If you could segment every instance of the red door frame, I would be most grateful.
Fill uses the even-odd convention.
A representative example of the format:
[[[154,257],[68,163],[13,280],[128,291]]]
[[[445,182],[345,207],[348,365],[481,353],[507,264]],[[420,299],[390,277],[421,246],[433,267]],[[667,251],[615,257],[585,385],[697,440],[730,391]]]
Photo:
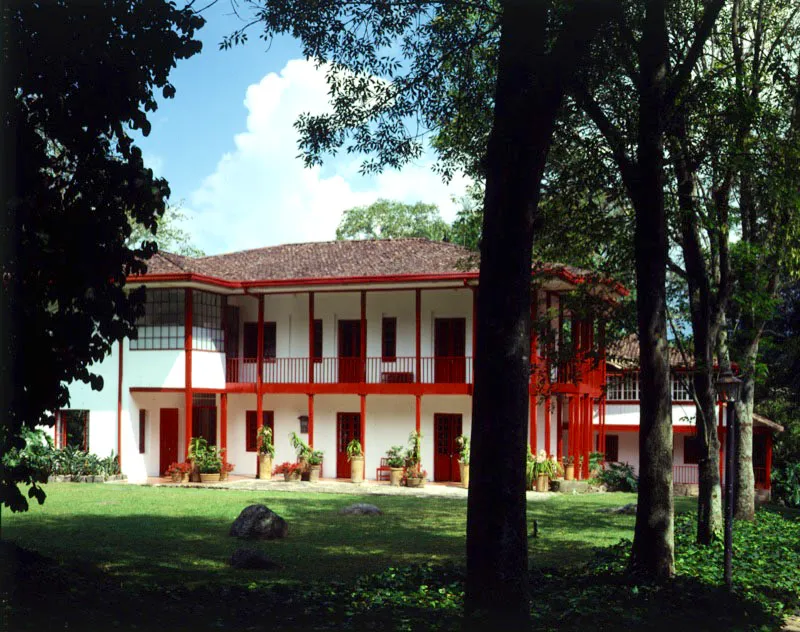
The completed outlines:
[[[338,325],[338,383],[357,383],[361,381],[361,320],[339,320]]]
[[[179,441],[178,436],[179,412],[178,408],[161,408],[159,418],[159,448],[160,450],[159,475],[163,475],[171,463],[178,461]]]
[[[465,353],[466,331],[466,318],[436,318],[434,322],[434,379],[435,383],[466,383],[466,364]]]
[[[458,464],[458,453],[455,439],[463,433],[463,419],[462,414],[434,413],[434,481],[445,481],[460,482],[460,470]]]
[[[346,447],[353,438],[360,439],[361,435],[361,414],[357,412],[337,412],[336,433],[337,448],[336,459],[336,478],[350,478],[351,474],[350,463],[347,459]]]

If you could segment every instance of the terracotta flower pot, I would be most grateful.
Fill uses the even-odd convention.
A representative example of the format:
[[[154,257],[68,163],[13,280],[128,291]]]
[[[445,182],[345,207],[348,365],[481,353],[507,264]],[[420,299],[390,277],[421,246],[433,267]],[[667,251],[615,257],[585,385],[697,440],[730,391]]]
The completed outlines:
[[[408,477],[406,480],[407,487],[411,488],[424,487],[425,479],[421,477]]]
[[[268,455],[262,453],[259,457],[259,466],[258,479],[263,480],[268,480],[272,478],[272,458]]]
[[[199,473],[200,478],[200,482],[205,483],[215,483],[220,481],[220,472],[214,473]]]
[[[188,472],[183,472],[181,476],[180,482],[182,483],[186,483],[190,482],[190,473]]]
[[[196,463],[192,462],[192,469],[190,475],[190,482],[200,482],[201,480],[200,473],[198,467]]]
[[[574,464],[572,465],[567,465],[565,469],[565,480],[570,481],[574,480],[575,469]]]
[[[179,483],[182,481],[182,477],[183,477],[182,473],[178,471],[179,472],[172,472],[171,475],[171,479],[173,483]]]
[[[362,483],[364,479],[364,456],[355,456],[351,458],[351,483]]]
[[[469,488],[469,465],[459,462],[461,484],[463,488]]]
[[[319,482],[321,470],[321,465],[318,464],[314,465],[309,465],[309,482],[314,483]]]
[[[540,474],[537,479],[536,492],[547,492],[549,489],[549,477],[545,474]]]
[[[403,477],[403,467],[399,468],[390,468],[389,477],[391,487],[392,486],[400,486],[401,481]]]

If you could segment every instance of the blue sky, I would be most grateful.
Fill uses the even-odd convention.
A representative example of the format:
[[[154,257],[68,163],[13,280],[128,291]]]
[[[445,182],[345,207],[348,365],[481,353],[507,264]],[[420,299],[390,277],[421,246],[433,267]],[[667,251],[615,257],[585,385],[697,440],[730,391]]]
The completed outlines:
[[[248,44],[221,52],[219,42],[241,24],[227,0],[222,0],[205,12],[207,23],[199,34],[204,50],[191,59],[180,62],[169,77],[178,92],[174,99],[161,99],[157,112],[151,114],[152,134],[138,141],[148,165],[169,181],[172,192],[170,203],[181,204],[188,218],[185,227],[201,249],[210,254],[283,243],[332,239],[342,211],[353,206],[368,204],[381,197],[412,202],[420,201],[438,203],[444,217],[451,220],[457,210],[450,197],[463,193],[468,181],[459,177],[447,186],[431,170],[432,159],[425,158],[399,171],[388,171],[372,178],[358,175],[359,158],[343,155],[327,160],[322,168],[305,169],[298,157],[297,136],[292,124],[302,111],[322,111],[327,105],[324,71],[303,58],[299,43],[288,37],[277,38],[268,46],[253,28]]]

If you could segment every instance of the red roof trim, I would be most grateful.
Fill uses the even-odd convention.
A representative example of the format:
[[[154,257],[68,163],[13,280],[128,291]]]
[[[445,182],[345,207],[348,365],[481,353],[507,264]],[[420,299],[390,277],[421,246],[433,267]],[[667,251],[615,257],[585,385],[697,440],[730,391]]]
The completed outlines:
[[[127,283],[180,282],[192,282],[218,286],[233,289],[314,285],[345,285],[371,283],[404,283],[460,280],[464,281],[478,279],[478,271],[458,273],[417,274],[376,276],[307,278],[254,281],[230,281],[194,273],[170,273],[131,275],[127,279]],[[559,268],[544,268],[536,271],[536,275],[549,275],[558,277],[567,282],[576,285],[587,282],[587,277],[580,276]],[[605,279],[600,282],[611,287],[622,296],[626,296],[630,293],[624,286],[611,280]]]

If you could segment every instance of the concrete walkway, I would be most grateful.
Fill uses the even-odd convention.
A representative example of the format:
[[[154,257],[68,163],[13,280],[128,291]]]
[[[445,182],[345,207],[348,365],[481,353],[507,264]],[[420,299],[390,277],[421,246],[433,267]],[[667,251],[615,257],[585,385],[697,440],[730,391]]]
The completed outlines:
[[[390,486],[388,482],[371,480],[358,484],[354,484],[347,480],[333,479],[321,479],[318,483],[300,482],[287,482],[280,478],[261,480],[253,478],[232,476],[228,481],[208,484],[198,483],[172,483],[170,478],[149,478],[145,484],[149,486],[207,488],[233,490],[283,492],[300,492],[369,495],[396,495],[422,497],[432,497],[467,498],[467,491],[458,484],[448,483],[427,483],[424,487],[414,488]],[[551,493],[540,493],[529,490],[527,497],[529,501],[547,500],[557,494]]]

